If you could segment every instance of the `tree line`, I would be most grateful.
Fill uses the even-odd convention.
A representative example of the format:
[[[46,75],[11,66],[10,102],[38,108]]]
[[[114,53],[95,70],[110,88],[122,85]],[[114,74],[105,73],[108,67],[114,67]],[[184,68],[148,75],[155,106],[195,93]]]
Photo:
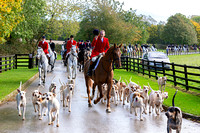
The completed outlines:
[[[10,47],[16,48],[21,47],[21,49],[16,52],[22,51],[25,47],[27,51],[32,52],[36,47],[38,42],[41,38],[42,35],[46,35],[47,39],[60,40],[64,40],[72,34],[75,36],[75,39],[88,40],[92,41],[93,37],[92,31],[95,29],[104,30],[106,31],[106,35],[109,39],[110,43],[141,44],[149,43],[156,44],[199,44],[200,40],[200,17],[198,16],[188,18],[182,14],[178,13],[168,18],[167,23],[163,22],[157,23],[151,16],[139,15],[136,14],[137,11],[133,9],[126,11],[123,8],[124,4],[114,0],[38,0],[7,0],[1,2],[0,7],[0,46],[1,48],[0,53],[7,51],[8,53]]]

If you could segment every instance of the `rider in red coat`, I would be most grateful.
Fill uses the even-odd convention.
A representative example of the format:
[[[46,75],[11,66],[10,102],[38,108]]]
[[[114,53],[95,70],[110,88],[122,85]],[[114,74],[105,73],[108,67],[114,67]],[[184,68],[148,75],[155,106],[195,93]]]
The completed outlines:
[[[38,47],[41,47],[46,55],[49,57],[48,46],[48,44],[45,40],[46,37],[44,35],[42,38],[42,41],[39,42]]]
[[[73,45],[78,46],[76,45],[77,43],[74,39],[73,34],[72,36],[71,34],[70,39],[71,40],[67,41],[66,50],[67,48],[67,53],[69,53],[72,46]]]
[[[87,76],[92,76],[92,70],[94,67],[93,63],[98,57],[98,55],[105,55],[105,54],[110,47],[109,48],[109,43],[108,38],[103,37],[105,36],[105,32],[103,29],[100,33],[100,36],[95,36],[92,43],[92,47],[94,47],[94,48],[91,55],[91,61],[89,69],[87,74],[89,75]]]

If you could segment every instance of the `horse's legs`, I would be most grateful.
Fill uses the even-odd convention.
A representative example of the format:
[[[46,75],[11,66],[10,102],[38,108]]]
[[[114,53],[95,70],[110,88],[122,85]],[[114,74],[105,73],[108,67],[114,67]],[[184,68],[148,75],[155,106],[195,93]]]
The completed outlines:
[[[88,106],[91,107],[92,107],[91,99],[90,94],[90,88],[89,83],[89,79],[86,79],[88,80],[84,80],[86,81],[86,85],[88,97]]]
[[[39,84],[37,85],[41,85],[41,75],[42,77],[41,72],[41,68],[40,67],[38,68],[39,74]]]
[[[100,93],[100,97],[98,97],[95,101],[94,99],[94,104],[96,104],[100,101],[103,96],[102,89],[102,84],[98,84],[98,89]]]
[[[44,70],[44,76],[43,83],[45,83],[45,79],[47,74],[47,66]]]
[[[107,113],[111,113],[110,103],[111,93],[111,83],[108,83],[107,94],[107,107],[106,111]]]
[[[93,100],[95,94],[96,84],[93,84],[92,95],[91,100]]]

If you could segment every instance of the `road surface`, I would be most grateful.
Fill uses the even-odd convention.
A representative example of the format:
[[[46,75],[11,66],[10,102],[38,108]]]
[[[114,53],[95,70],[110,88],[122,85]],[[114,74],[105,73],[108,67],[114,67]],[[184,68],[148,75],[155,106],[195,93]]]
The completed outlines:
[[[106,112],[106,105],[99,103],[91,108],[88,107],[87,96],[84,78],[83,73],[78,72],[76,83],[75,92],[73,96],[71,113],[68,112],[68,108],[63,109],[61,102],[60,117],[59,115],[60,123],[60,127],[56,127],[56,123],[53,125],[48,125],[48,117],[44,115],[43,120],[39,120],[39,118],[35,112],[34,112],[31,100],[31,94],[38,86],[39,79],[36,79],[27,89],[27,94],[26,92],[27,101],[26,120],[22,122],[22,117],[18,117],[18,112],[16,108],[16,102],[10,102],[0,106],[0,133],[8,133],[12,132],[17,133],[30,133],[34,132],[51,133],[64,133],[68,132],[73,133],[134,133],[166,133],[167,123],[167,119],[163,112],[160,116],[156,116],[155,113],[151,114],[143,115],[145,121],[140,121],[138,115],[137,117],[133,114],[129,114],[129,103],[124,106],[121,103],[117,106],[111,103],[112,113],[108,114]],[[48,73],[47,80],[45,85],[45,89],[41,89],[41,92],[47,92],[49,87],[50,83],[54,76],[56,76],[54,81],[57,83],[57,88],[60,88],[59,78],[63,81],[67,81],[67,76],[66,69],[60,61],[56,61],[55,69],[52,73]],[[200,124],[184,119],[183,120],[182,129],[182,133],[200,133]],[[61,98],[58,94],[57,99]]]

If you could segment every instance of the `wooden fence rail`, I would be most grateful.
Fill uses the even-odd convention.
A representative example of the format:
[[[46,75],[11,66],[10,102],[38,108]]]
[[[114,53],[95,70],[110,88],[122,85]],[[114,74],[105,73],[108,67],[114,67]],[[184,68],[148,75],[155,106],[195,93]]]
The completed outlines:
[[[0,56],[0,73],[2,73],[4,71],[10,70],[15,67],[14,66],[15,55],[9,55],[7,56]]]
[[[149,78],[154,77],[157,79],[159,75],[160,76],[167,76],[169,81],[174,83],[174,86],[181,85],[187,88],[185,89],[188,90],[189,90],[189,88],[200,90],[200,67],[196,66],[180,65],[181,64],[170,63],[160,62],[144,60],[143,59],[135,58],[127,56],[123,56],[121,57],[121,61],[122,67],[119,69],[124,69],[128,71],[132,71],[143,74],[144,75],[148,75]],[[195,85],[192,84],[197,84]],[[190,68],[190,72],[189,70]]]
[[[29,69],[33,68],[36,64],[37,65],[36,59],[34,58],[33,54],[16,54],[14,55],[0,56],[0,73],[2,73],[4,71],[11,70],[13,68],[17,69],[19,67],[28,67]]]

